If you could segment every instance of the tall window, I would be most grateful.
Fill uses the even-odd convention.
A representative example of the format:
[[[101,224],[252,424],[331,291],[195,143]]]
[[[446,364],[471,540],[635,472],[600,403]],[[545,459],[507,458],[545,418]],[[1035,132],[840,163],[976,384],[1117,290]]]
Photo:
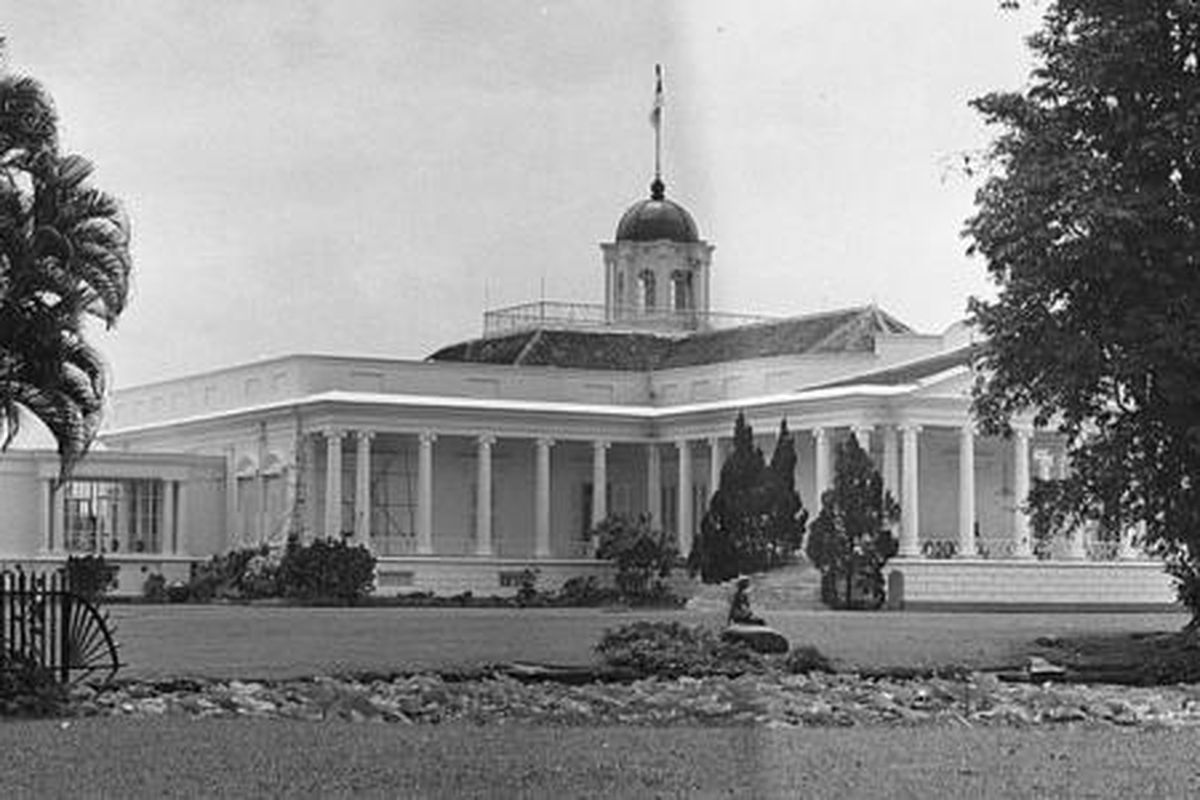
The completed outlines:
[[[373,546],[380,555],[402,555],[415,552],[416,506],[416,471],[411,459],[412,451],[406,450],[401,452],[376,451],[373,463],[373,473],[371,485],[371,502],[372,510],[371,533]]]
[[[158,553],[162,551],[163,501],[164,485],[161,480],[75,480],[68,483],[63,492],[64,513],[63,548],[72,553]]]
[[[252,475],[242,475],[237,478],[237,493],[236,497],[239,526],[238,533],[243,541],[256,543],[262,541],[262,533],[259,529],[259,512],[261,505],[261,500],[258,482],[257,478]]]
[[[662,527],[665,532],[678,533],[678,509],[677,505],[678,489],[675,485],[663,485],[660,494],[661,501]]]
[[[657,304],[656,295],[656,287],[655,276],[653,272],[649,270],[645,270],[639,274],[639,282],[641,290],[641,304],[642,310],[651,310],[655,308]]]
[[[692,293],[692,273],[680,270],[673,272],[671,277],[672,301],[672,308],[677,311],[684,311],[693,309],[694,305]]]

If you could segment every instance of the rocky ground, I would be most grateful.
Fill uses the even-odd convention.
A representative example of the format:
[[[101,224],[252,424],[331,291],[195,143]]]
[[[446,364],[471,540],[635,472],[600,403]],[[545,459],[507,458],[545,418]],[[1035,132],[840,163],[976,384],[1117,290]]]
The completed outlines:
[[[181,715],[216,718],[246,717],[416,724],[455,722],[491,724],[683,726],[732,725],[786,727],[951,724],[965,726],[1033,726],[1065,724],[1155,728],[1200,727],[1200,686],[1133,687],[1004,681],[992,673],[973,673],[955,678],[929,677],[902,679],[841,674],[788,675],[776,672],[740,676],[599,682],[572,685],[556,682],[519,680],[503,667],[472,676],[427,674],[366,677],[324,677],[261,682],[203,679],[127,682],[101,689],[82,687],[73,690],[69,716],[144,716]]]

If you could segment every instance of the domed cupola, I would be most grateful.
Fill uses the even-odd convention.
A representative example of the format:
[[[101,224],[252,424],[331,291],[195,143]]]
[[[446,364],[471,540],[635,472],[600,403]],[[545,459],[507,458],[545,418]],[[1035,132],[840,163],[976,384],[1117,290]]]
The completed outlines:
[[[688,211],[680,205],[665,198],[665,186],[661,179],[655,178],[651,185],[651,196],[632,205],[622,216],[618,224],[615,241],[649,242],[663,240],[681,243],[694,243],[699,241],[697,226]]]
[[[707,327],[709,318],[709,269],[713,247],[700,239],[695,221],[686,209],[665,197],[665,186],[661,178],[661,132],[663,112],[662,68],[656,66],[655,98],[650,118],[655,134],[655,167],[650,197],[634,204],[625,211],[618,224],[614,241],[600,244],[604,259],[606,319],[609,323],[669,331],[691,331]]]

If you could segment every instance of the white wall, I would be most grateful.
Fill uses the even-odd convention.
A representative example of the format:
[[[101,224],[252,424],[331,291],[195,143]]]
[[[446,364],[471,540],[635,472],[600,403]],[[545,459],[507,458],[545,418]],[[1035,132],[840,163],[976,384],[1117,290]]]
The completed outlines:
[[[885,569],[886,573],[898,572],[903,575],[903,608],[910,609],[975,606],[1002,608],[1163,608],[1173,606],[1176,600],[1172,581],[1158,561],[1103,562],[946,560],[892,560]],[[889,597],[889,605],[900,599]]]

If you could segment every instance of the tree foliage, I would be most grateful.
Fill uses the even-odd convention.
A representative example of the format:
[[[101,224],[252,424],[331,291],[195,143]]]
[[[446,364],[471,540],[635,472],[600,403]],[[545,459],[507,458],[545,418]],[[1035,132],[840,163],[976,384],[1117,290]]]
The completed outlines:
[[[884,599],[883,566],[898,551],[898,543],[890,529],[899,517],[899,506],[889,492],[884,491],[881,476],[868,455],[852,435],[838,445],[833,486],[822,494],[820,513],[811,526],[806,552],[810,560],[822,573],[822,601],[834,608],[879,607]]]
[[[700,533],[689,556],[689,571],[700,574],[704,582],[721,582],[742,573],[758,572],[783,564],[802,544],[808,516],[794,487],[796,457],[794,440],[783,420],[771,462],[767,464],[760,449],[755,446],[751,429],[740,412],[735,422],[732,452],[722,466],[719,486],[702,521]]]
[[[990,172],[977,197],[977,214],[966,223],[972,251],[983,256],[999,292],[995,300],[972,300],[974,323],[986,336],[974,406],[987,432],[1007,432],[1012,415],[1030,413],[1040,425],[1055,424],[1067,439],[1073,471],[1063,484],[1032,499],[1045,518],[1073,523],[1089,518],[1114,531],[1145,520],[1150,541],[1182,582],[1193,580],[1200,562],[1200,73],[1200,5],[1166,0],[1059,0],[1048,5],[1044,26],[1030,41],[1038,64],[1025,91],[989,94],[972,102],[988,121],[1003,129],[990,150]],[[1179,596],[1200,616],[1200,593],[1184,588]]]
[[[59,153],[57,119],[50,97],[38,82],[28,77],[0,74],[0,426],[3,430],[0,449],[9,446],[19,430],[22,414],[28,412],[45,424],[56,441],[64,476],[87,450],[99,425],[105,392],[104,364],[83,336],[84,319],[92,314],[111,326],[123,310],[128,296],[130,266],[128,224],[116,200],[88,184],[94,167],[83,157]]]
[[[650,516],[645,513],[636,517],[614,514],[599,522],[592,533],[598,542],[596,557],[612,561],[616,569],[615,582],[623,600],[634,604],[650,602],[667,597],[670,590],[664,580],[668,578],[678,556],[678,552],[672,537],[667,533],[652,528]]]

